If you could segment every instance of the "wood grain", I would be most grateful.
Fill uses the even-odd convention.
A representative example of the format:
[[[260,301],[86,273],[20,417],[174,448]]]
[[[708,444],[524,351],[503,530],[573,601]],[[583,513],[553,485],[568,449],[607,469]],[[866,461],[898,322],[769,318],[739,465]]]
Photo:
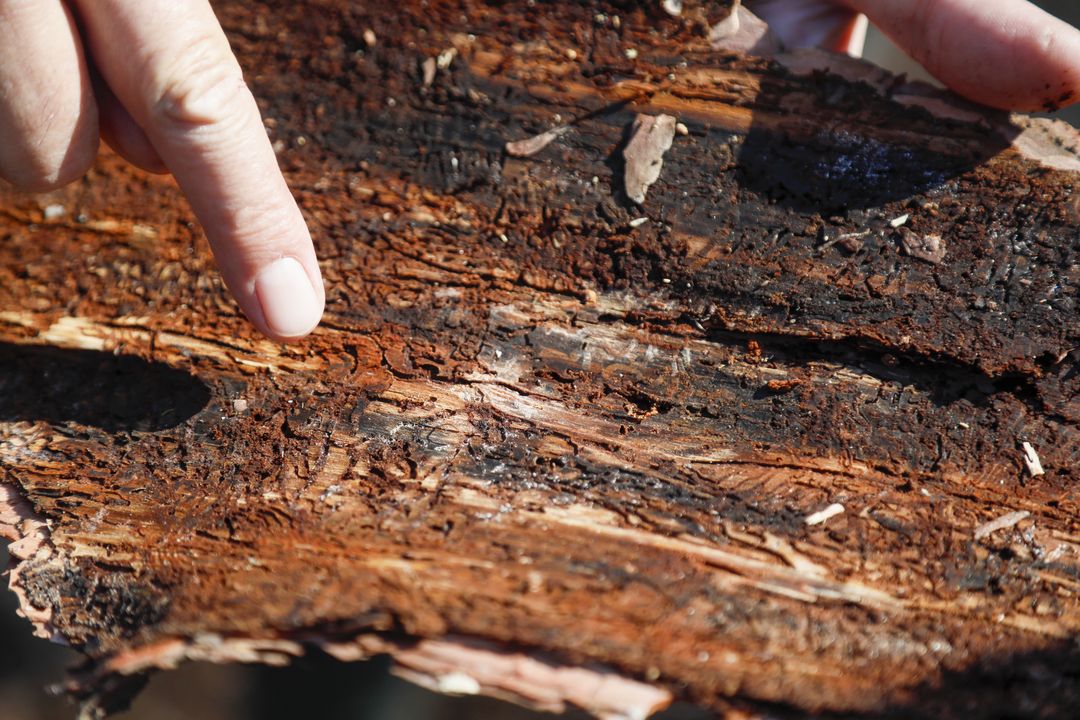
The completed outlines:
[[[104,709],[143,672],[191,658],[278,662],[318,648],[349,660],[389,651],[412,676],[446,690],[486,692],[556,710],[573,703],[610,717],[652,710],[676,696],[734,716],[877,715],[997,718],[1004,706],[1024,716],[1065,717],[1080,703],[1080,484],[1079,203],[1067,131],[1039,126],[1041,145],[1020,121],[975,110],[859,65],[815,73],[803,58],[758,59],[711,49],[702,7],[674,19],[652,3],[318,2],[215,3],[261,104],[283,167],[314,232],[327,282],[328,319],[306,343],[279,347],[254,335],[222,288],[201,234],[171,180],[143,175],[106,154],[85,181],[45,197],[2,196],[0,222],[0,532],[16,540],[14,584],[39,632],[82,649],[90,661],[73,689]],[[685,124],[640,208],[624,194],[622,154],[634,116],[664,113]],[[531,157],[508,157],[504,146],[565,124],[571,128]],[[579,691],[610,681],[628,688],[612,706]],[[910,235],[934,240],[936,263],[912,251]],[[1021,443],[1030,442],[1047,472],[1030,476]],[[988,533],[986,523],[1021,510],[1029,515]],[[844,510],[815,525],[805,519],[837,502]],[[447,55],[432,79],[424,61]]]

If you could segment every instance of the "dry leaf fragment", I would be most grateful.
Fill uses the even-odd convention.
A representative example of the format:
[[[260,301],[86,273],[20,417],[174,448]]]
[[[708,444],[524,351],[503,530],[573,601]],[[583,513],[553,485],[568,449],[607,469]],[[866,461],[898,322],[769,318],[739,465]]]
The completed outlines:
[[[627,194],[633,202],[643,204],[647,190],[659,178],[664,154],[672,145],[675,134],[676,118],[663,114],[656,116],[638,114],[633,123],[630,140],[623,152],[626,165],[624,178]]]
[[[557,138],[564,134],[571,128],[567,125],[563,125],[526,139],[506,143],[505,149],[509,156],[522,158],[529,157],[539,152]]]
[[[782,46],[767,24],[736,0],[732,6],[728,16],[711,27],[709,34],[710,45],[715,50],[729,51],[768,56],[780,52]]]
[[[725,18],[711,27],[709,35],[710,42],[715,49],[724,40],[734,36],[739,30],[741,25],[739,16],[740,0],[736,0],[731,7],[730,14]]]

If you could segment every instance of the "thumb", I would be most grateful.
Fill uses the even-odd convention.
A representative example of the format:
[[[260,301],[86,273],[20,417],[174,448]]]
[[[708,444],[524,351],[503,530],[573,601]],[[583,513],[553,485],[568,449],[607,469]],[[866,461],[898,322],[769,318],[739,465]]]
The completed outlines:
[[[850,7],[864,13],[900,46],[951,89],[975,101],[998,108],[1022,110],[1053,110],[1080,100],[1080,31],[1024,0],[912,0],[905,2],[890,0],[844,0]]]

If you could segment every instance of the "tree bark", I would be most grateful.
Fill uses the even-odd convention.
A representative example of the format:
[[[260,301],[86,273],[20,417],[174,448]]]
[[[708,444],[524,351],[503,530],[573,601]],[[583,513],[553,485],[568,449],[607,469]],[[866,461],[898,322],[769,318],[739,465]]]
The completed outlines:
[[[39,633],[82,650],[89,660],[73,687],[96,713],[144,673],[189,659],[276,662],[319,648],[347,660],[390,652],[404,674],[447,692],[483,692],[558,711],[570,703],[607,717],[641,717],[677,696],[732,716],[927,715],[940,717],[1067,716],[1080,704],[1080,483],[1079,162],[1072,130],[992,113],[847,59],[805,52],[761,59],[710,46],[709,31],[727,12],[723,2],[668,15],[657,2],[216,2],[258,99],[284,169],[314,232],[328,287],[327,321],[308,341],[285,347],[258,338],[223,290],[200,232],[171,180],[141,174],[107,153],[83,182],[41,198],[4,194],[0,215],[0,533],[14,539],[12,584]],[[680,123],[641,205],[627,197],[626,169],[636,117],[662,115]],[[565,125],[549,142],[505,147]]]

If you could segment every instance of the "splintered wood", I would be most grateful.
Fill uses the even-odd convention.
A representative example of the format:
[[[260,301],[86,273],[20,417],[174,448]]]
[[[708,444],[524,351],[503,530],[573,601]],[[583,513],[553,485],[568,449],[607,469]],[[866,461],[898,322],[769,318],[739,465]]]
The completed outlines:
[[[524,158],[529,157],[537,153],[570,129],[569,126],[560,126],[540,134],[523,140],[508,142],[506,145],[506,153],[512,157]]]
[[[327,284],[327,321],[305,342],[279,347],[254,333],[222,286],[207,247],[175,185],[104,154],[88,179],[44,197],[0,195],[0,533],[13,541],[11,582],[36,632],[79,649],[89,661],[70,684],[89,712],[119,706],[142,674],[190,660],[283,663],[318,648],[346,662],[388,653],[407,677],[443,692],[480,692],[555,711],[579,707],[602,717],[643,717],[674,699],[733,716],[998,718],[1003,709],[1069,719],[1080,704],[1080,407],[1078,183],[1071,130],[979,111],[866,66],[805,50],[776,62],[711,49],[706,29],[725,18],[731,3],[398,1],[215,2],[316,242]]]
[[[1014,511],[980,525],[974,532],[974,539],[980,540],[1000,530],[1011,528],[1031,515],[1030,511]]]
[[[1045,473],[1039,456],[1033,446],[1025,440],[1022,444],[1023,458],[1026,467],[1030,475],[1033,477],[1041,476]]]

